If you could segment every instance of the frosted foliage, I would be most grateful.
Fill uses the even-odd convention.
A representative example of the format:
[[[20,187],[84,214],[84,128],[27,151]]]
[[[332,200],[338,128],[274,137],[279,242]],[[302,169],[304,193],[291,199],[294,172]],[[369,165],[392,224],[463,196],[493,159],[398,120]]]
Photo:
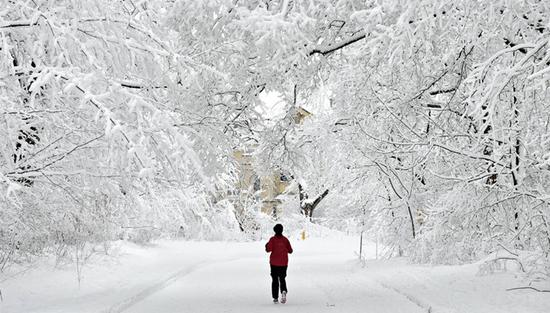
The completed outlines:
[[[1,241],[9,258],[13,258],[13,252],[39,254],[51,244],[71,244],[76,240],[102,241],[133,235],[125,233],[140,231],[144,240],[164,234],[176,234],[181,225],[188,237],[224,237],[218,233],[230,232],[234,218],[216,203],[235,178],[231,151],[244,135],[250,134],[257,115],[247,108],[262,87],[251,80],[242,63],[249,61],[248,49],[235,30],[241,28],[233,16],[219,19],[232,8],[232,2],[156,1],[64,1],[8,2],[1,12],[0,97],[2,104],[0,160]]]
[[[300,65],[304,74],[282,89],[290,112],[266,131],[262,143],[261,164],[290,169],[312,195],[326,187],[332,191],[316,211],[319,222],[337,224],[342,228],[364,229],[389,247],[389,255],[408,254],[418,261],[452,263],[473,261],[499,249],[532,251],[547,261],[550,250],[548,175],[548,97],[547,92],[549,65],[547,20],[550,14],[549,2],[541,1],[499,1],[488,3],[481,1],[379,1],[365,2],[363,7],[342,5],[332,24],[320,32],[309,63]],[[318,109],[302,124],[293,123],[293,115],[298,106]],[[329,99],[319,100],[319,94]]]
[[[261,196],[253,190],[236,186],[243,172],[234,156],[235,150],[251,151],[253,172],[261,176],[280,172],[293,179],[293,186],[281,198],[284,213],[279,217],[299,230],[305,220],[295,216],[303,205],[312,205],[320,194],[329,191],[312,213],[312,222],[350,232],[363,232],[387,246],[386,255],[410,255],[417,261],[455,263],[478,259],[504,248],[520,259],[525,251],[547,262],[550,251],[550,172],[548,86],[550,59],[548,41],[550,10],[549,1],[436,1],[430,0],[344,1],[338,0],[278,1],[184,0],[170,1],[45,0],[39,1],[7,1],[0,12],[0,264],[55,250],[56,247],[124,238],[142,242],[164,236],[209,239],[252,239],[264,236],[271,218],[260,213]],[[275,94],[281,101],[276,112],[261,110],[263,94]],[[298,185],[309,197],[298,202]],[[309,117],[297,118],[303,108],[311,111]]]

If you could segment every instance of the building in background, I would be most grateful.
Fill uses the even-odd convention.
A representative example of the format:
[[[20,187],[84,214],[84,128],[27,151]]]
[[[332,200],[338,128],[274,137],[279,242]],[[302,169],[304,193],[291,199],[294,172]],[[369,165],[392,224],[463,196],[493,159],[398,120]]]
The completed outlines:
[[[253,167],[253,153],[258,145],[251,145],[244,149],[235,150],[233,156],[238,163],[239,171],[239,178],[237,184],[237,188],[239,192],[239,199],[233,200],[242,200],[235,206],[237,210],[243,210],[243,199],[254,199],[262,202],[261,212],[275,216],[279,216],[281,212],[281,201],[278,197],[285,192],[292,180],[292,176],[283,169],[275,170],[271,174],[262,176],[257,174]],[[294,118],[295,123],[302,124],[305,118],[312,114],[302,107],[299,107]]]

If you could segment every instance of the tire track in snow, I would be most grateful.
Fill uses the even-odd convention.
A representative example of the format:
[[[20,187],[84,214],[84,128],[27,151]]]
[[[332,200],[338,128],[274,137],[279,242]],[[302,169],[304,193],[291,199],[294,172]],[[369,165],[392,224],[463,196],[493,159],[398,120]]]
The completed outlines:
[[[417,306],[424,310],[428,313],[435,313],[432,308],[432,306],[422,301],[416,297],[409,294],[399,289],[382,282],[378,280],[374,280],[384,288],[392,291],[404,297],[409,301],[413,303]]]
[[[132,306],[148,297],[172,284],[180,278],[191,273],[201,266],[198,265],[200,264],[196,264],[181,270],[171,275],[167,278],[155,284],[144,289],[140,292],[131,296],[112,306],[106,310],[102,311],[102,313],[120,313],[126,310]]]
[[[178,280],[183,277],[188,275],[197,270],[201,268],[220,263],[231,262],[236,260],[240,258],[227,259],[229,260],[208,262],[208,261],[201,263],[191,265],[171,275],[165,279],[160,281],[125,299],[113,305],[109,308],[100,313],[121,313],[150,296],[164,289]]]

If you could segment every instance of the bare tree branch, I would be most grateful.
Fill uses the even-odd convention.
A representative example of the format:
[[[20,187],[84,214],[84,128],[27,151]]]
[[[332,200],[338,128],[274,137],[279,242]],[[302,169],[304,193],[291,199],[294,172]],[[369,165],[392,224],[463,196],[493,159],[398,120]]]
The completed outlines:
[[[361,31],[356,34],[344,40],[334,43],[330,43],[325,45],[321,45],[312,49],[308,54],[310,56],[317,54],[326,55],[350,45],[367,37],[365,31]]]

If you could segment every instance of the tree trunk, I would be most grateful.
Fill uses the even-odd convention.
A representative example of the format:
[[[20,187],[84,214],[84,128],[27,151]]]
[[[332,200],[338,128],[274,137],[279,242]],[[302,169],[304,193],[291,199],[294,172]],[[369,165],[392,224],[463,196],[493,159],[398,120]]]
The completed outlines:
[[[521,149],[520,128],[518,101],[516,94],[516,87],[514,83],[512,87],[513,94],[512,99],[512,115],[510,125],[512,135],[510,137],[510,166],[513,188],[517,192],[520,182],[520,164],[521,155],[520,157]],[[521,242],[519,232],[520,228],[519,213],[518,205],[514,205],[514,229],[516,233],[516,242],[515,244],[516,248],[521,248]]]
[[[329,191],[329,189],[327,189],[312,202],[305,202],[308,198],[307,193],[306,194],[301,185],[302,184],[298,184],[299,191],[300,207],[301,213],[307,217],[311,220],[312,218],[312,214],[314,210],[323,199],[328,195]]]

